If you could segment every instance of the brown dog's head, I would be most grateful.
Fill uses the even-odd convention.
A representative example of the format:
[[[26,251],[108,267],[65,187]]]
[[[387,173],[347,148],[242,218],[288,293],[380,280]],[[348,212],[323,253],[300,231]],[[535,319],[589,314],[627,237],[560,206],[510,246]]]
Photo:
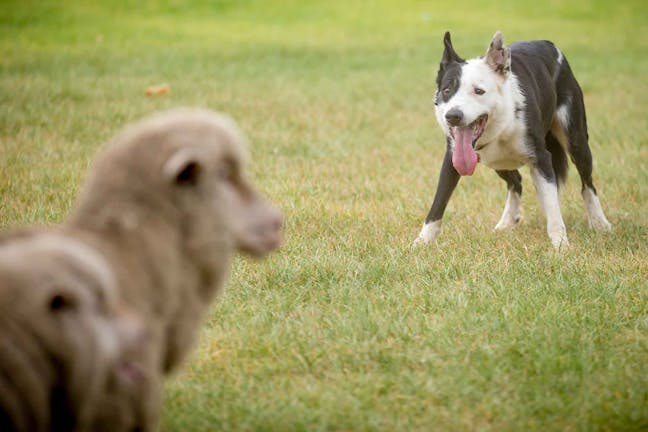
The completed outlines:
[[[72,430],[89,424],[100,399],[104,398],[108,385],[130,377],[122,375],[133,370],[133,365],[126,364],[123,356],[136,345],[142,343],[143,325],[118,307],[113,278],[108,266],[98,254],[84,244],[54,233],[23,232],[15,235],[5,235],[0,241],[0,370],[0,411],[4,412],[0,420],[10,424],[9,430]]]
[[[116,225],[135,236],[147,236],[153,243],[156,233],[146,232],[156,220],[159,226],[167,227],[170,233],[164,234],[157,228],[159,241],[179,243],[173,247],[183,251],[203,272],[221,275],[227,272],[228,257],[237,250],[261,257],[278,247],[281,242],[282,217],[279,211],[260,196],[246,178],[247,149],[245,139],[236,124],[227,116],[203,109],[177,109],[146,118],[131,125],[115,139],[97,159],[71,218],[72,224],[79,227],[104,223]]]
[[[176,132],[168,134],[169,141],[175,141],[174,133],[182,134],[183,139],[171,145],[172,149],[163,166],[163,178],[176,194],[188,219],[196,223],[214,223],[219,216],[225,221],[233,243],[237,250],[261,257],[277,248],[281,242],[282,217],[278,210],[261,197],[246,178],[247,150],[245,140],[237,125],[228,117],[206,111],[174,111],[156,119],[165,122],[165,127]]]

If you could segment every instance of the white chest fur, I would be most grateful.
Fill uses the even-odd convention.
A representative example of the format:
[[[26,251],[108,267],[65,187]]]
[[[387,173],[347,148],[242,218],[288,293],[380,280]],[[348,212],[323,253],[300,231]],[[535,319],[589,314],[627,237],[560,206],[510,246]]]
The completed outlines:
[[[482,137],[476,144],[476,149],[482,163],[490,168],[498,170],[511,170],[516,169],[530,162],[531,152],[526,143],[526,128],[523,111],[525,106],[525,100],[516,76],[512,74],[500,91],[500,98],[496,99],[496,103],[490,107],[489,122]]]
[[[516,128],[511,134],[505,135],[501,135],[485,145],[478,142],[477,147],[482,149],[477,151],[480,158],[480,162],[492,169],[501,170],[512,170],[517,169],[526,164],[530,161],[529,154],[524,142],[524,133],[523,128]]]

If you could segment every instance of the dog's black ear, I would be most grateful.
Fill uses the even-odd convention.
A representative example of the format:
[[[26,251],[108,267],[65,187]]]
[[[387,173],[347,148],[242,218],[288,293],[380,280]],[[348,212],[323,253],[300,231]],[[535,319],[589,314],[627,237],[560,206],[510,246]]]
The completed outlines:
[[[440,65],[442,69],[448,65],[453,62],[457,62],[461,63],[465,61],[455,52],[455,51],[452,45],[451,36],[449,31],[446,31],[443,41],[444,45],[444,50],[441,61],[441,65]]]
[[[509,48],[504,46],[502,33],[498,30],[493,37],[486,52],[485,59],[486,63],[496,72],[503,75],[507,75],[510,71],[511,63],[511,53]]]

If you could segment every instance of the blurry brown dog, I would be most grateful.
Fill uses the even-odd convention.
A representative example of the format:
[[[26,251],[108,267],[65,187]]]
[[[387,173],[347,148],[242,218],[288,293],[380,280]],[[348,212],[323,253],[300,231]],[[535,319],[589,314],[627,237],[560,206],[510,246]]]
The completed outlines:
[[[82,243],[52,232],[23,231],[6,234],[0,238],[0,431],[83,431],[94,430],[93,424],[99,411],[111,400],[121,402],[127,394],[148,396],[141,384],[147,378],[139,376],[141,367],[127,359],[147,340],[142,322],[119,309],[114,277],[105,260],[97,253]],[[121,406],[113,413],[116,427],[135,425],[141,422],[131,408]]]
[[[209,305],[226,281],[233,255],[239,250],[260,257],[279,247],[281,240],[282,215],[253,189],[245,178],[246,150],[245,140],[235,123],[227,117],[207,110],[180,109],[147,118],[129,127],[113,141],[97,159],[68,219],[54,234],[62,244],[69,244],[84,252],[70,254],[68,263],[56,264],[49,246],[41,251],[42,245],[24,252],[21,259],[5,259],[0,253],[0,280],[3,310],[17,302],[15,322],[0,317],[0,335],[8,334],[6,346],[19,345],[28,357],[33,345],[43,345],[44,353],[56,353],[60,356],[44,356],[32,370],[22,370],[19,357],[1,353],[0,380],[17,370],[18,383],[10,382],[15,393],[0,397],[0,421],[13,422],[14,430],[41,430],[57,407],[46,405],[53,391],[63,391],[67,415],[74,419],[75,425],[66,427],[73,420],[63,419],[61,430],[94,430],[130,430],[147,431],[156,429],[160,400],[160,378],[179,364],[195,342],[200,325]],[[129,308],[146,326],[146,342],[116,359],[127,380],[116,379],[108,367],[114,357],[101,349],[96,350],[99,364],[85,363],[93,351],[75,339],[89,339],[91,344],[104,339],[95,335],[97,307],[92,302],[103,302],[96,288],[105,278],[105,286],[115,286],[118,300]],[[58,288],[71,285],[80,299],[73,303],[85,306],[83,317],[63,325],[53,325],[43,313],[57,315],[61,301]],[[37,267],[32,279],[30,272],[33,256],[41,256],[45,263]],[[18,389],[37,387],[42,381],[46,384],[32,395],[22,393]],[[46,370],[61,368],[75,371],[62,377]],[[92,367],[108,369],[109,385]],[[108,321],[117,316],[109,314],[101,320]],[[82,276],[90,272],[96,280]],[[48,278],[61,283],[45,283]]]
[[[97,159],[64,229],[70,235],[88,243],[106,258],[117,280],[121,298],[151,325],[159,348],[160,371],[168,372],[178,365],[195,341],[199,327],[212,299],[221,289],[228,274],[232,257],[239,250],[261,257],[281,244],[282,216],[275,208],[261,198],[246,179],[247,150],[244,137],[235,123],[224,115],[201,109],[178,109],[147,118],[128,127]]]

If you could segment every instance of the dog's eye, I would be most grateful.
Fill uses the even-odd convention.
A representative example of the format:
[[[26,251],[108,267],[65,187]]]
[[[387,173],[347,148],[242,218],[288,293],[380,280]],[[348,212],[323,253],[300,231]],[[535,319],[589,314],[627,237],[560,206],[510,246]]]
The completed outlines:
[[[483,95],[485,92],[486,91],[480,88],[476,87],[475,86],[474,91],[477,95]]]
[[[450,91],[451,91],[450,87],[447,87],[443,89],[443,93],[445,96],[449,95]]]

